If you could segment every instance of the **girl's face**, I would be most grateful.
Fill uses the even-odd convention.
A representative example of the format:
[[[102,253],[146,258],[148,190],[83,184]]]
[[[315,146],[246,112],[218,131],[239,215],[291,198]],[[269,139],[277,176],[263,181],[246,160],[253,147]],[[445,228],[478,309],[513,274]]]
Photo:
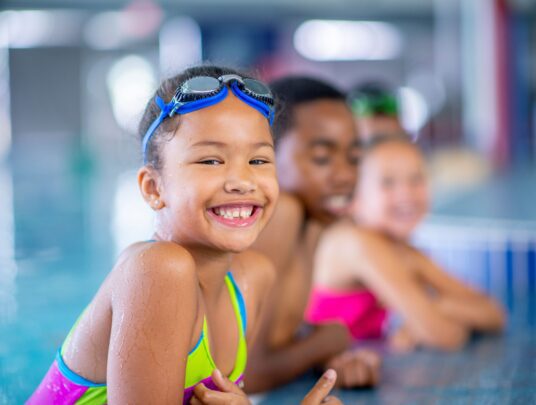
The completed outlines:
[[[329,223],[339,216],[347,212],[355,184],[360,150],[352,114],[344,102],[333,100],[319,100],[299,105],[293,109],[293,128],[282,138],[278,148],[278,171],[282,188],[297,195],[303,202],[309,215],[324,223]]]
[[[422,155],[413,145],[400,142],[393,141],[378,146],[364,157],[360,170],[360,179],[357,187],[353,210],[354,217],[359,223],[386,233],[395,238],[405,240],[409,238],[412,232],[428,211],[429,201],[425,165]]]
[[[253,243],[271,215],[278,195],[278,187],[275,168],[273,143],[267,119],[257,111],[238,99],[229,92],[227,98],[216,105],[181,116],[179,127],[171,140],[160,145],[163,165],[158,177],[159,196],[162,206],[157,212],[157,229],[163,237],[187,246],[202,246],[224,251],[241,252]]]

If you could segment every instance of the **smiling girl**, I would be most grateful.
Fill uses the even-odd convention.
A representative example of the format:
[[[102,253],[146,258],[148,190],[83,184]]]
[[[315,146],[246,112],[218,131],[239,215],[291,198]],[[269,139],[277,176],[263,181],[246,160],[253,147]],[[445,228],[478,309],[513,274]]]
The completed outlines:
[[[247,403],[247,397],[228,380],[239,385],[246,365],[247,343],[253,339],[264,294],[273,279],[273,267],[263,256],[246,251],[268,221],[278,196],[273,145],[270,127],[273,117],[273,98],[265,84],[228,69],[204,66],[192,68],[162,83],[155,96],[148,104],[140,126],[144,164],[138,173],[138,183],[144,200],[156,213],[155,231],[152,240],[136,243],[125,250],[91,302],[79,318],[59,350],[55,360],[41,384],[29,400],[29,404],[105,404],[175,404],[211,400],[217,388],[224,390],[224,403]]]

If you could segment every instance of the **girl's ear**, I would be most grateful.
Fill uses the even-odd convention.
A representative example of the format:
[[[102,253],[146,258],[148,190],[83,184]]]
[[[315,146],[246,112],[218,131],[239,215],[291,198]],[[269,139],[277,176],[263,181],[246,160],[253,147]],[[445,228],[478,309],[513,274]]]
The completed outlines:
[[[165,205],[160,193],[160,177],[158,172],[153,168],[148,166],[144,166],[138,170],[138,184],[142,195],[144,199],[151,208],[156,211],[162,209]]]

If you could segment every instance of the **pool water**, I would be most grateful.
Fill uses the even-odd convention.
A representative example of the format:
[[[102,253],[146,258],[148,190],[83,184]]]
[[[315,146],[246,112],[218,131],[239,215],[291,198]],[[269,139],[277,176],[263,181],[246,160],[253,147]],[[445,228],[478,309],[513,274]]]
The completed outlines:
[[[0,166],[0,404],[22,404],[41,380],[54,358],[56,351],[79,314],[88,303],[111,268],[119,250],[132,239],[150,238],[150,217],[142,210],[133,172],[82,169],[30,164],[26,161]],[[440,239],[446,231],[436,231],[446,223],[431,222],[419,242],[432,253],[449,265],[459,265],[457,274],[499,298],[508,309],[510,318],[505,336],[476,338],[462,353],[447,355],[425,351],[405,356],[392,356],[385,352],[384,383],[375,391],[337,391],[347,403],[536,403],[536,342],[534,229],[523,229],[521,240],[510,241],[508,231],[501,231],[501,224],[495,224],[504,244],[494,245],[488,241],[489,231],[473,233],[473,243],[451,244],[446,258]],[[307,375],[296,382],[273,392],[264,398],[264,403],[296,403],[314,381],[314,376]],[[459,241],[468,224],[446,220],[452,239]],[[445,211],[439,214],[457,214]],[[468,246],[477,246],[470,252]]]

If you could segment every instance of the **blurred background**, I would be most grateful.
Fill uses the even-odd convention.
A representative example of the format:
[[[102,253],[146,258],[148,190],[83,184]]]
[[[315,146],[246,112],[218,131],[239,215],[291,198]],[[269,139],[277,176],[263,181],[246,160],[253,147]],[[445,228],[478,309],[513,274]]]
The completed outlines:
[[[345,91],[366,80],[380,81],[397,90],[405,129],[419,139],[429,158],[435,199],[432,213],[415,240],[457,275],[502,299],[519,321],[534,325],[534,292],[536,288],[536,0],[322,0],[261,2],[246,0],[151,1],[147,0],[3,0],[0,5],[0,403],[21,403],[36,386],[53,359],[54,352],[111,267],[118,252],[129,242],[150,237],[151,215],[140,199],[134,175],[142,159],[136,130],[141,111],[160,80],[203,60],[252,70],[265,81],[290,73],[315,75],[332,81]],[[528,297],[518,306],[516,296]]]

